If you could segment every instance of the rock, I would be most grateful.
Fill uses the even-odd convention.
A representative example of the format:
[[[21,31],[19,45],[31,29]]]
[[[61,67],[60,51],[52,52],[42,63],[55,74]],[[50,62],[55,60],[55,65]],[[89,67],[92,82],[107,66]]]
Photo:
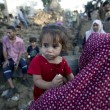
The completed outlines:
[[[20,99],[24,99],[29,98],[29,94],[28,89],[23,92],[22,90],[22,93],[20,95]]]
[[[42,11],[38,12],[40,13],[37,13],[36,17],[35,15],[34,23],[38,25],[43,25],[50,22],[52,20],[50,20],[52,16],[50,13]],[[45,18],[45,19],[44,20],[44,18]]]
[[[27,110],[27,104],[22,104],[18,106],[18,110]]]
[[[78,62],[79,56],[75,55],[70,55],[68,56],[64,56],[64,57],[66,60],[72,71],[75,76],[78,72]]]
[[[14,101],[10,99],[7,101],[6,101],[5,105],[7,109],[9,109],[16,108],[18,104],[18,101]]]
[[[3,99],[1,97],[0,99],[0,110],[4,110],[2,109],[5,108],[5,104]]]

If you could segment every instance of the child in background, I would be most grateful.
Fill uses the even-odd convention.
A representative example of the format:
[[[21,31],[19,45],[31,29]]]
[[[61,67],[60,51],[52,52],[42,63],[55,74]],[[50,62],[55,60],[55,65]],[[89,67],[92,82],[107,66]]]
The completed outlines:
[[[27,56],[30,62],[38,53],[39,55],[39,47],[37,45],[37,41],[36,37],[31,37],[29,38],[30,46],[28,46],[27,51]]]
[[[28,69],[28,74],[29,74],[33,75],[34,87],[34,98],[35,100],[43,94],[46,90],[51,88],[60,86],[64,84],[65,82],[70,80],[74,77],[72,72],[65,59],[64,58],[60,56],[60,51],[61,53],[62,49],[66,49],[67,45],[67,39],[68,37],[64,27],[56,25],[48,25],[43,27],[40,37],[40,41],[41,49],[42,54],[37,56],[32,60]]]

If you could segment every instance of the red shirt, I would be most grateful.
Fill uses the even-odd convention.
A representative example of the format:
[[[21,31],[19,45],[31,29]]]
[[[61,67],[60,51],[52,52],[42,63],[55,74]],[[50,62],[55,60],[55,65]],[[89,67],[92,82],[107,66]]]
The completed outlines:
[[[53,64],[48,62],[43,56],[39,55],[35,57],[31,62],[28,69],[28,74],[35,75],[41,75],[43,79],[43,80],[48,81],[52,81],[55,76],[60,73],[62,76],[66,76],[71,73],[72,73],[72,72],[65,59],[63,58],[62,57],[62,62],[58,64]],[[34,87],[34,99],[37,99],[45,90],[42,89],[35,86]]]

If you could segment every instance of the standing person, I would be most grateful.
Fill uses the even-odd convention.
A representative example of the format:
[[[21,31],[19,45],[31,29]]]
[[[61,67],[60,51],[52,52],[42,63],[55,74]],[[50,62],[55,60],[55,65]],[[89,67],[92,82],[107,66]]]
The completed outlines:
[[[78,15],[77,10],[74,10],[72,14],[72,19],[73,23],[72,21],[73,25],[73,28],[76,28],[77,26],[77,17]]]
[[[16,28],[15,19],[12,14],[9,14],[9,18],[8,25],[10,26],[14,26],[12,27]]]
[[[85,44],[92,33],[106,33],[103,28],[103,25],[101,21],[96,19],[96,20],[93,21],[92,25],[90,30],[86,31],[83,42],[83,48]]]
[[[106,16],[106,14],[109,10],[110,12],[110,5],[109,1],[105,1],[104,3],[102,2],[100,7],[99,10],[99,16],[102,21],[106,21],[106,18],[105,20]]]
[[[1,7],[0,9],[0,21],[4,20],[3,19],[3,17]]]
[[[36,37],[30,37],[29,40],[30,44],[27,49],[27,56],[29,60],[29,63],[38,53],[39,55],[39,47],[37,45],[37,41]]]
[[[103,21],[104,21],[106,12],[105,12],[103,4],[103,0],[100,4],[100,6],[98,11],[100,20]]]
[[[63,83],[69,80],[73,79],[73,77],[74,77],[72,72],[66,61],[63,57],[60,56],[60,53],[62,49],[66,49],[67,40],[66,38],[68,37],[65,31],[65,28],[61,26],[55,25],[48,25],[43,28],[43,29],[40,36],[40,40],[42,55],[37,56],[32,60],[28,69],[28,73],[33,75],[34,85],[34,98],[35,100],[39,98],[44,92],[45,91],[48,89],[63,85]]]
[[[91,18],[91,14],[93,10],[94,9],[91,9],[87,10],[87,12],[88,20],[91,21],[92,19]]]
[[[21,8],[20,10],[22,13],[25,20],[28,25],[29,25],[29,22],[26,15],[25,11]]]
[[[80,70],[78,74],[75,77],[75,78],[66,84],[60,87],[53,88],[49,90],[48,90],[37,100],[32,102],[28,110],[83,110],[109,110],[110,106],[110,91],[109,93],[110,87],[110,34],[100,33],[101,34],[93,33],[89,38],[87,44],[86,42],[85,47],[79,61]]]
[[[3,20],[4,22],[8,22],[8,14],[6,9],[5,7],[2,11],[3,16]]]
[[[3,74],[5,79],[8,83],[10,87],[10,89],[8,91],[7,96],[6,94],[5,98],[11,98],[17,91],[17,90],[13,83],[12,78],[13,71],[17,69],[19,65],[22,69],[23,76],[22,85],[23,83],[26,87],[27,85],[26,86],[27,82],[26,77],[27,70],[27,66],[26,62],[22,57],[23,53],[25,53],[25,48],[24,43],[22,39],[16,36],[16,31],[14,27],[10,26],[8,27],[7,28],[7,36],[4,36],[2,41],[3,43],[3,53],[5,61],[3,65]]]
[[[24,26],[27,30],[28,27],[28,23],[26,17],[25,17],[23,12],[22,9],[19,9],[18,12],[18,17],[20,21]]]

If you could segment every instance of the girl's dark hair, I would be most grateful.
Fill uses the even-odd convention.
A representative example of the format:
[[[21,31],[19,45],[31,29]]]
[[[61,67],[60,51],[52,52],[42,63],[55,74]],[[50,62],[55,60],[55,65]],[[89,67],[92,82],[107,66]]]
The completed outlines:
[[[53,40],[53,42],[59,43],[58,42],[62,45],[62,50],[66,50],[67,48],[67,44],[68,40],[67,42],[68,35],[66,30],[63,26],[54,24],[50,24],[45,26],[42,28],[42,31],[39,39],[40,43],[41,46],[42,40],[45,34],[50,34]]]
[[[36,37],[30,37],[29,40],[30,43],[35,42],[37,41]]]

